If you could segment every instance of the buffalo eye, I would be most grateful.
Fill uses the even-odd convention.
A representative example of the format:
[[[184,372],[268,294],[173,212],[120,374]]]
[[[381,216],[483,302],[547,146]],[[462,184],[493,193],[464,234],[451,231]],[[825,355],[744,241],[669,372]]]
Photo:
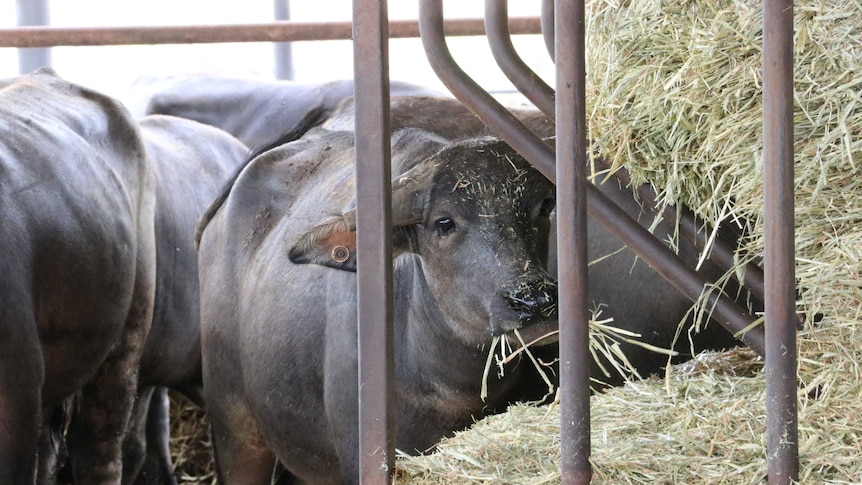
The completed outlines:
[[[549,217],[551,213],[555,207],[555,200],[552,198],[547,198],[543,200],[540,210],[540,215],[544,217]]]
[[[455,230],[456,226],[454,221],[450,218],[446,217],[435,220],[435,227],[437,232],[440,237],[445,236],[451,233]]]

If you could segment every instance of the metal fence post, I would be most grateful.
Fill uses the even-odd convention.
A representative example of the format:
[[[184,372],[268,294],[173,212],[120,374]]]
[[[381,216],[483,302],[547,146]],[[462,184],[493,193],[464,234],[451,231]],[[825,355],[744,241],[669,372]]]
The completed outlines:
[[[17,0],[17,21],[19,26],[46,26],[50,24],[50,9],[48,0]],[[19,71],[21,74],[28,73],[41,67],[48,67],[52,66],[51,48],[21,48],[18,50],[19,66]]]
[[[280,79],[290,80],[294,79],[294,72],[292,50],[292,44],[289,42],[278,42],[274,44],[274,51],[275,59],[274,65],[275,78]],[[274,0],[274,12],[275,20],[280,21],[286,21],[290,20],[290,0]]]
[[[793,0],[763,0],[763,170],[765,243],[764,260],[766,293],[765,304],[765,351],[768,483],[785,484],[798,480],[799,467],[798,459],[797,362],[795,296],[794,196],[793,97]]]
[[[590,354],[588,346],[589,334],[587,270],[587,246],[586,157],[588,148],[585,118],[585,54],[584,1],[558,0],[555,7],[556,111],[556,145],[559,305],[560,371],[561,483],[565,485],[586,484],[591,480],[590,450]]]
[[[394,470],[394,412],[393,317],[393,287],[391,229],[391,193],[388,48],[388,17],[386,0],[354,0],[353,21],[356,123],[355,128],[357,211],[357,239],[359,426],[360,482],[366,484],[388,485]]]

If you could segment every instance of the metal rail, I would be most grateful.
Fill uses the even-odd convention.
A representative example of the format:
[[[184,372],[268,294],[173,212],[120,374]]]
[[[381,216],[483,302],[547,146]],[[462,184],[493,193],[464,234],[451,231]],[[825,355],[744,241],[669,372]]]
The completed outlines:
[[[356,162],[358,334],[359,454],[359,476],[361,483],[385,484],[390,483],[394,468],[394,402],[395,398],[393,338],[393,272],[392,267],[389,87],[387,17],[387,0],[354,0],[353,11],[355,92],[364,94],[355,98],[355,140]]]
[[[702,250],[709,244],[709,237],[704,230],[706,223],[687,208],[681,207],[678,216],[680,227],[680,233],[693,243],[697,249]],[[730,243],[718,234],[713,242],[709,258],[725,271],[735,267],[734,250]],[[751,292],[753,296],[761,301],[765,299],[764,276],[763,270],[754,263],[746,263],[744,277],[740,283]],[[644,203],[654,212],[663,209],[663,216],[669,220],[677,219],[676,209],[671,206],[662,206],[657,202],[655,192],[648,186],[643,184],[637,187],[638,197]],[[615,170],[613,174],[624,186],[631,186],[632,181],[629,172],[622,167]],[[605,171],[609,168],[600,161],[595,162]]]
[[[793,67],[793,0],[763,0],[763,164],[765,245],[764,257],[766,290],[765,307],[766,325],[766,394],[768,479],[770,484],[788,484],[798,480],[797,349],[796,342],[794,226]]]
[[[546,115],[552,119],[555,118],[554,90],[549,86],[518,56],[511,39],[508,24],[508,0],[485,0],[485,27],[491,51],[501,70],[518,90]]]
[[[578,6],[560,2],[556,17],[554,0],[542,0],[541,18],[509,18],[506,33],[499,17],[443,21],[438,0],[422,0],[425,27],[414,21],[386,21],[385,0],[355,0],[354,12],[365,12],[355,18],[357,33],[352,22],[279,22],[243,25],[104,28],[64,28],[30,27],[0,30],[0,46],[26,48],[64,46],[241,42],[276,42],[354,39],[357,51],[372,52],[373,63],[363,54],[356,70],[357,92],[370,93],[357,99],[357,138],[357,159],[385,161],[389,155],[388,92],[388,70],[385,38],[417,37],[421,31],[431,63],[452,92],[550,179],[577,185],[577,178],[566,171],[563,160],[580,156],[580,134],[557,146],[562,161],[557,168],[554,151],[531,133],[454,65],[445,46],[445,35],[483,35],[485,22],[494,22],[488,30],[497,39],[510,35],[542,33],[550,55],[554,58],[556,32],[567,31],[576,23]],[[748,273],[744,283],[755,291],[765,286],[766,330],[757,327],[743,335],[742,341],[766,357],[768,475],[770,483],[790,483],[798,478],[795,284],[793,246],[793,161],[792,0],[764,0],[764,172],[766,244],[764,285],[756,272]],[[593,185],[586,184],[587,212],[614,233],[675,286],[691,298],[698,297],[706,282],[691,270],[677,268],[679,259],[599,192]],[[381,387],[366,393],[365,403],[375,399],[379,402],[361,412],[369,435],[361,437],[362,454],[372,458],[360,467],[379,467],[385,474],[369,471],[368,481],[387,484],[392,468],[391,414],[378,398],[391,394],[391,358],[386,361],[360,343],[363,362],[373,361],[370,368],[384,369]],[[387,290],[387,259],[388,231],[358,231],[359,245],[371,254],[362,257],[370,269],[359,271],[373,283],[359,287],[383,289],[385,295],[369,296],[367,288],[361,300],[375,301],[376,310],[359,309],[361,321],[389,322],[391,318],[391,292]],[[388,227],[388,163],[360,169],[379,172],[362,190],[367,208],[357,208],[358,227]],[[752,318],[724,297],[713,298],[715,316],[734,333],[750,325]],[[558,131],[577,124],[577,94],[558,99]],[[578,79],[580,74],[568,55],[558,63],[558,79]],[[581,209],[576,194],[568,218],[576,220]],[[561,32],[565,45],[579,51],[578,40]],[[687,233],[701,225],[694,218],[683,220]],[[578,477],[584,470],[577,464],[571,468]],[[367,335],[381,336],[379,325]],[[580,259],[574,242],[573,259]]]
[[[24,27],[9,29],[0,29],[0,46],[26,48],[32,47],[161,44],[223,43],[230,42],[283,42],[317,40],[347,40],[352,38],[353,31],[352,22],[308,22],[284,21],[255,24],[170,26],[160,27],[112,27],[90,28]],[[445,26],[445,35],[456,36],[484,35],[484,19],[450,19]],[[394,20],[388,22],[389,38],[407,38],[419,36],[418,22],[414,20]],[[514,17],[509,19],[509,29],[514,34],[537,34],[541,32],[540,21],[537,17]]]
[[[584,0],[558,0],[556,22],[568,28],[556,28],[555,47],[560,54],[556,67],[556,121],[557,227],[559,307],[561,464],[561,484],[566,485],[589,484],[592,473],[590,461],[590,370],[588,296],[587,266],[588,260],[586,156],[588,152],[588,145],[586,125]]]

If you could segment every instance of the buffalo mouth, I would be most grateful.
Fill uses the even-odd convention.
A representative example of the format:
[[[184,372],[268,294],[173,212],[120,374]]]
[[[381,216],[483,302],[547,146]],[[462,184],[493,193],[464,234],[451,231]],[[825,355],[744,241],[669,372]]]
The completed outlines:
[[[558,335],[559,331],[558,320],[555,318],[542,321],[535,319],[506,322],[495,328],[492,332],[493,337],[505,337],[513,347],[519,347],[525,344],[529,346],[541,346],[555,343],[559,340]]]
[[[523,279],[515,284],[504,287],[500,292],[501,300],[506,308],[501,314],[508,315],[491,328],[494,337],[505,336],[510,343],[515,346],[520,346],[522,340],[524,344],[545,345],[558,341],[558,328],[557,283],[543,274],[537,278]]]
[[[554,320],[533,324],[508,331],[505,335],[508,340],[514,345],[521,346],[521,341],[528,346],[540,346],[552,344],[558,342],[559,338],[559,331],[558,320]]]

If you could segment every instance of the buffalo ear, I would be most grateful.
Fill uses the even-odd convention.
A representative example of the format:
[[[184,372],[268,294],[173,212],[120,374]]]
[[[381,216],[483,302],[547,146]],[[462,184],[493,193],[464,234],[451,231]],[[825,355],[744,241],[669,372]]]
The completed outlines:
[[[352,272],[356,272],[356,216],[355,209],[350,209],[341,216],[337,216],[315,227],[300,237],[288,254],[290,261],[297,264],[317,264]],[[393,231],[396,235],[393,249],[394,255],[406,250],[409,243],[408,238],[398,237],[398,229],[422,222],[425,208],[427,204],[427,187],[434,171],[432,162],[427,160],[392,181],[392,221]]]
[[[392,227],[402,227],[420,223],[424,220],[425,213],[428,204],[429,190],[435,171],[435,159],[429,158],[415,166],[403,174],[394,178],[391,185],[392,189],[391,203],[392,207]]]
[[[290,250],[288,256],[291,262],[298,264],[317,264],[351,272],[356,272],[356,238],[355,213],[351,210],[343,216],[335,218],[319,225],[304,234]]]

